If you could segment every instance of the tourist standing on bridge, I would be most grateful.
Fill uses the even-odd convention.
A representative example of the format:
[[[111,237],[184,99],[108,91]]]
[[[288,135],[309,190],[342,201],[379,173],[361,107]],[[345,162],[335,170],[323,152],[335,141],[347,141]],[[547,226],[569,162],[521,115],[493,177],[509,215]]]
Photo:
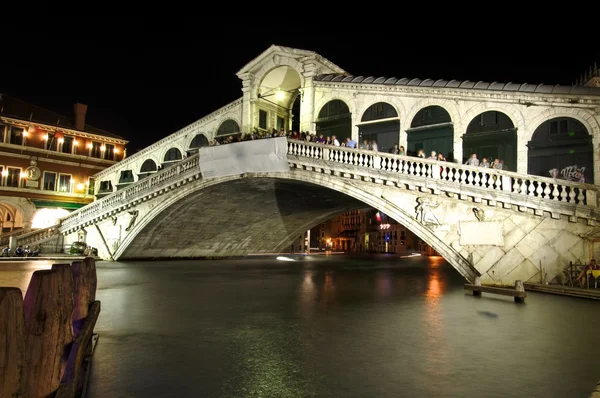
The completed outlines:
[[[390,151],[391,154],[399,154],[399,150],[400,151],[397,142]]]
[[[374,139],[371,143],[371,150],[377,152],[378,152],[378,146],[375,140]]]
[[[332,142],[334,146],[339,147],[340,145],[339,141],[338,141],[336,136],[334,134],[332,137]]]
[[[469,159],[465,162],[465,165],[474,166],[476,167],[479,166],[479,159],[477,158],[477,154],[473,153]]]
[[[346,142],[345,146],[351,148],[356,148],[357,144],[356,141],[352,140],[349,136],[346,140]]]

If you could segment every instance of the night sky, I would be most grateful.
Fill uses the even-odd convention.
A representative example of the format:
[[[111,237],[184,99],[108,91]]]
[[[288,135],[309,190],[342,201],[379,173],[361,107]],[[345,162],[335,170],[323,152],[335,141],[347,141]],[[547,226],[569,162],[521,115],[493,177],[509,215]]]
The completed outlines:
[[[537,34],[507,37],[504,30],[495,37],[485,32],[438,36],[437,40],[421,37],[411,29],[390,28],[386,30],[356,26],[352,32],[341,33],[334,29],[327,31],[306,27],[271,26],[257,23],[244,24],[237,21],[215,28],[202,24],[200,19],[165,21],[148,18],[99,20],[73,18],[67,23],[53,23],[50,29],[45,24],[30,24],[28,29],[22,29],[22,23],[3,22],[4,30],[22,30],[20,35],[11,35],[8,39],[17,51],[10,55],[5,51],[0,64],[0,91],[68,116],[72,116],[72,103],[79,102],[88,104],[87,123],[128,138],[130,154],[181,128],[241,96],[241,82],[234,74],[273,43],[315,51],[354,75],[510,82],[521,83],[572,84],[579,75],[596,61],[600,61],[600,44],[577,40],[557,42],[550,37]]]

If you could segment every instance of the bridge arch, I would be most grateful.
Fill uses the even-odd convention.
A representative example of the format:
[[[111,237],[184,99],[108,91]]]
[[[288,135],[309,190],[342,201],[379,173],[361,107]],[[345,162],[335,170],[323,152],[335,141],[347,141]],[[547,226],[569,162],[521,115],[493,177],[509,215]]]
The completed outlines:
[[[410,127],[406,129],[407,139],[407,153],[411,155],[417,155],[421,149],[427,159],[433,150],[438,154],[442,154],[448,161],[454,161],[454,127],[452,117],[444,106],[428,104],[417,111],[411,119],[406,122]]]
[[[261,69],[254,74],[252,94],[253,94],[253,98],[258,98],[258,94],[262,83],[266,76],[275,69],[283,67],[288,67],[294,70],[298,75],[300,82],[300,88],[303,88],[305,84],[305,80],[303,74],[304,67],[302,63],[291,57],[277,54],[264,63]]]
[[[444,109],[450,116],[451,122],[456,125],[456,124],[460,123],[460,113],[457,106],[453,101],[440,99],[430,98],[426,98],[419,101],[412,105],[406,116],[407,129],[415,118],[416,115],[423,109],[432,106],[438,106]]]
[[[160,164],[175,162],[183,159],[183,154],[185,153],[180,146],[175,144],[170,144],[166,149],[162,151],[160,158]]]
[[[216,129],[213,135],[215,139],[220,138],[226,137],[230,135],[234,135],[239,134],[241,130],[240,127],[239,121],[229,116],[225,116],[220,119]]]
[[[331,136],[335,135],[341,144],[345,139],[352,136],[353,113],[351,106],[346,100],[338,98],[328,98],[330,99],[321,105],[318,109],[315,120],[317,135]]]
[[[360,116],[359,131],[359,146],[365,139],[371,143],[374,139],[377,143],[380,152],[388,152],[393,148],[395,144],[399,144],[400,124],[400,113],[395,105],[384,100],[373,103],[362,112]]]
[[[463,158],[461,163],[465,163],[472,154],[477,154],[480,163],[486,157],[488,161],[488,168],[497,158],[502,164],[502,170],[517,171],[517,162],[518,142],[517,129],[510,116],[503,112],[492,110],[487,110],[476,115],[470,120],[462,139]]]
[[[477,273],[467,260],[404,209],[395,204],[393,200],[384,197],[375,190],[366,190],[356,186],[348,180],[301,170],[293,169],[287,173],[268,173],[255,176],[233,176],[207,180],[197,180],[188,189],[176,190],[159,202],[142,217],[119,245],[113,258],[135,258],[145,251],[169,257],[173,248],[168,242],[177,243],[186,248],[180,237],[173,234],[187,234],[185,224],[197,220],[197,224],[186,227],[197,232],[189,236],[189,244],[205,239],[213,251],[217,241],[222,242],[224,236],[235,243],[228,247],[223,247],[223,253],[230,253],[234,250],[254,249],[258,246],[267,251],[280,250],[290,243],[299,232],[328,218],[352,209],[368,205],[382,211],[415,233],[438,252],[468,280],[473,280]],[[231,193],[245,191],[244,203],[248,205],[247,212],[235,214],[227,209],[217,209],[213,212],[200,212],[193,206],[205,199],[219,203],[212,194],[217,193],[232,200],[233,208],[240,205]],[[263,214],[273,216],[272,209],[278,209],[280,217],[259,218],[260,225],[251,225],[243,218],[246,214],[255,220],[257,214],[251,214],[253,205],[255,209],[265,209]],[[289,193],[291,187],[309,189],[311,193],[304,198],[297,193],[303,189],[296,189]],[[268,191],[277,184],[283,184],[282,191]],[[203,256],[200,251],[189,251],[186,256]],[[273,240],[268,243],[253,241],[253,237]],[[254,196],[257,192],[269,192],[267,198]],[[212,225],[209,232],[201,230],[202,225]],[[214,222],[223,224],[218,230],[214,226]]]
[[[201,147],[207,146],[209,145],[209,141],[205,134],[203,133],[198,133],[191,137],[186,146],[187,150],[191,150],[200,148]]]
[[[594,181],[594,155],[592,139],[592,135],[584,125],[576,119],[569,117],[555,117],[544,122],[537,127],[528,143],[528,174],[538,175],[546,177],[554,176],[574,181],[590,183]],[[554,170],[558,174],[552,174],[550,170]]]

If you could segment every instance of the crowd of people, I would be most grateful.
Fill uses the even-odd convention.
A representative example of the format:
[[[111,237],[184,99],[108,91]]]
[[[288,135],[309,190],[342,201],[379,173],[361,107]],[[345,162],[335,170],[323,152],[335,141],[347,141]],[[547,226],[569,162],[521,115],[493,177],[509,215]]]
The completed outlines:
[[[217,138],[209,141],[209,146],[216,146],[231,143],[278,137],[286,137],[290,139],[335,146],[342,147],[363,149],[378,152],[380,148],[375,140],[363,140],[362,143],[358,143],[349,137],[343,140],[339,140],[336,135],[326,136],[309,132],[301,132],[290,130],[286,131],[282,128],[279,130],[263,131],[256,129],[251,133],[242,134],[240,133]],[[389,153],[404,156],[415,156],[427,160],[448,161],[442,152],[431,151],[428,157],[421,148],[415,153],[408,153],[405,148],[397,143],[389,150]],[[472,154],[464,164],[477,167],[498,169],[499,170],[504,170],[504,160],[497,158],[493,160],[484,157],[480,162],[476,154]]]

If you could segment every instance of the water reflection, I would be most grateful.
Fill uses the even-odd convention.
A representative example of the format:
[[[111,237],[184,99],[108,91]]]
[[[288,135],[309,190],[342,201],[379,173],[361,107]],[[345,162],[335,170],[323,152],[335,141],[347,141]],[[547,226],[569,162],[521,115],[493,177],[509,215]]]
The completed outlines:
[[[24,296],[27,289],[33,273],[38,270],[44,270],[51,269],[53,262],[51,261],[40,260],[38,261],[0,261],[0,286],[5,287],[17,287],[21,289]]]
[[[473,298],[462,289],[463,278],[443,260],[422,258],[399,259],[388,256],[357,258],[325,256],[308,261],[288,262],[263,260],[98,263],[98,298],[102,303],[102,312],[95,329],[100,335],[93,361],[87,397],[297,397],[425,397],[441,395],[452,397],[478,396],[503,397],[507,391],[519,391],[518,396],[551,397],[587,396],[597,381],[600,346],[594,343],[600,326],[600,318],[589,314],[598,313],[600,303],[532,293],[526,305],[516,307],[510,298]],[[31,276],[21,273],[17,276],[21,284]],[[499,314],[493,318],[479,313]]]

